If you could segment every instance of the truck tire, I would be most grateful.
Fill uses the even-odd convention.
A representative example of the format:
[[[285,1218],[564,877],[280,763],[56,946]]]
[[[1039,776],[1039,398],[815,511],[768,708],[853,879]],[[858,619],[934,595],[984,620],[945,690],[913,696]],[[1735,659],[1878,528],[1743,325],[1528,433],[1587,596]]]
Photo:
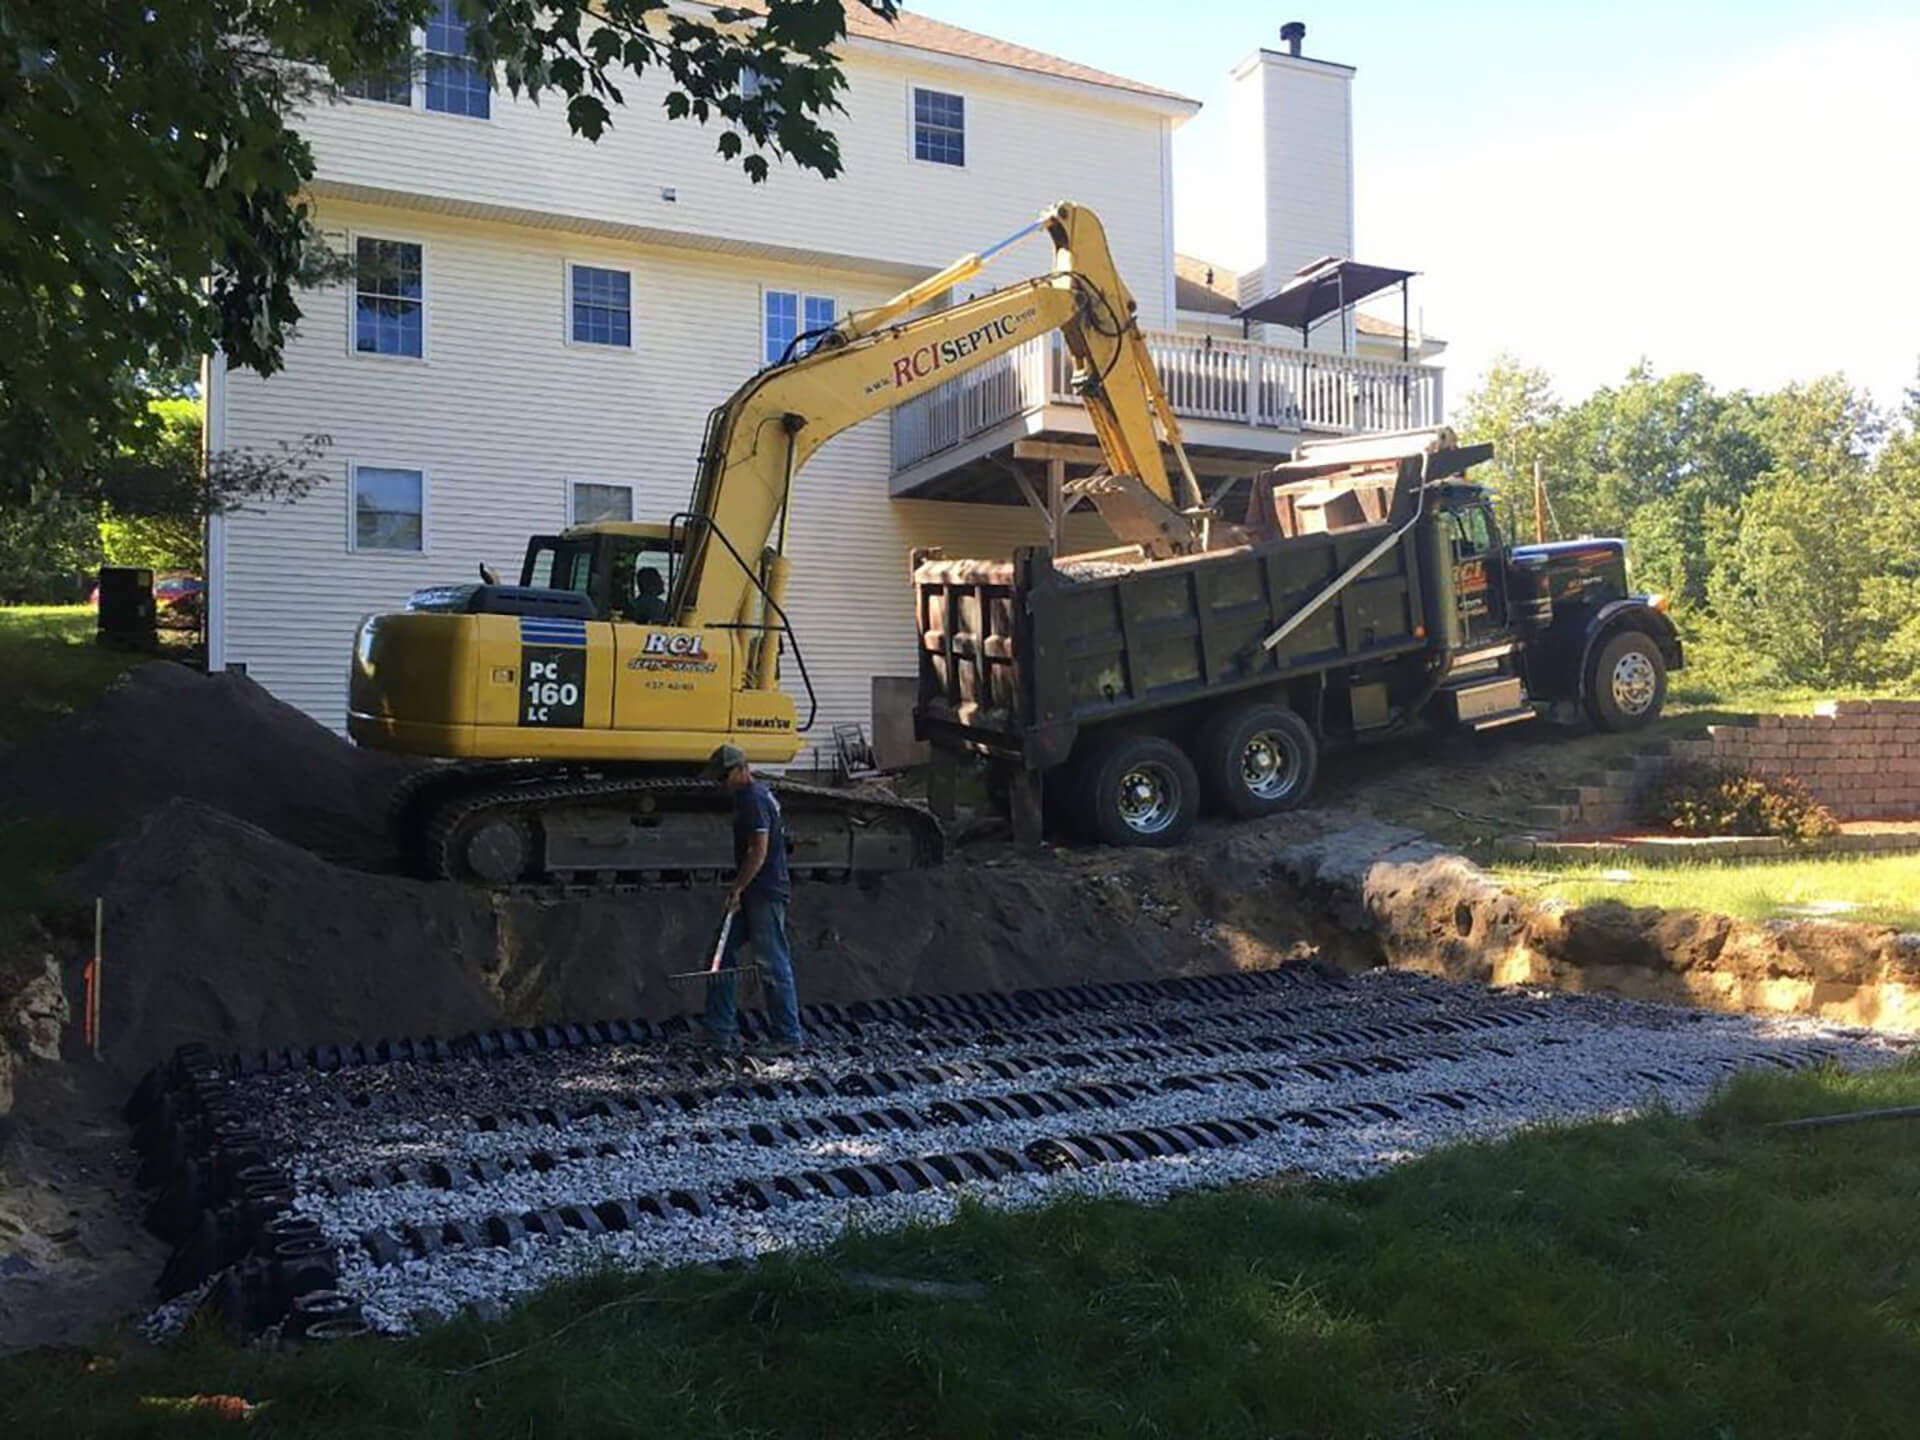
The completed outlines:
[[[1206,792],[1216,808],[1235,817],[1250,818],[1273,814],[1299,807],[1310,793],[1317,774],[1318,747],[1310,727],[1292,711],[1273,703],[1231,707],[1209,721],[1202,730],[1196,758]]]
[[[1190,831],[1198,815],[1201,786],[1192,762],[1177,744],[1155,735],[1124,735],[1105,742],[1082,763],[1078,777],[1075,809],[1082,831],[1096,842],[1125,847],[1159,847],[1177,844]]]
[[[1587,708],[1596,726],[1607,731],[1622,732],[1642,728],[1659,715],[1664,703],[1667,681],[1665,661],[1657,642],[1642,630],[1628,628],[1613,635],[1598,647],[1587,673]]]

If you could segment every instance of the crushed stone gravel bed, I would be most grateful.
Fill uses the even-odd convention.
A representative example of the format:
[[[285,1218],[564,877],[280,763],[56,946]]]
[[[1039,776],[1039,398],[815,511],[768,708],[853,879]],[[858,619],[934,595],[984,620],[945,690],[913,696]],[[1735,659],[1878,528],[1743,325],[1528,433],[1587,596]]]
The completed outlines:
[[[339,1286],[376,1330],[401,1335],[475,1305],[490,1310],[571,1273],[734,1260],[828,1244],[847,1230],[945,1222],[967,1201],[1020,1210],[1079,1195],[1153,1202],[1181,1191],[1276,1176],[1361,1177],[1448,1143],[1495,1137],[1524,1127],[1630,1114],[1653,1103],[1688,1110],[1741,1069],[1889,1065],[1911,1051],[1909,1039],[1803,1020],[1713,1013],[1593,996],[1475,987],[1384,969],[1351,977],[1299,964],[1241,999],[1078,997],[1072,1003],[965,1013],[930,1001],[917,1014],[822,1017],[812,1049],[790,1058],[714,1058],[687,1041],[616,1044],[501,1058],[379,1064],[249,1079],[247,1103],[295,1186],[292,1207],[339,1249]],[[146,1328],[160,1338],[181,1326],[198,1295],[192,1291],[155,1311]]]

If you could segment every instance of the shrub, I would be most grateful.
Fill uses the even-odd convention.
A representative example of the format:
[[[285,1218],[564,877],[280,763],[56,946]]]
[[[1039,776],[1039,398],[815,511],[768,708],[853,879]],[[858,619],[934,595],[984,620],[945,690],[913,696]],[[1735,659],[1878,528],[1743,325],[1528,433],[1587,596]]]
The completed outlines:
[[[1673,772],[1655,789],[1650,802],[1651,820],[1677,833],[1692,836],[1771,836],[1800,842],[1833,834],[1839,829],[1833,815],[1796,779],[1789,776],[1768,777],[1733,769],[1710,767],[1687,767]]]

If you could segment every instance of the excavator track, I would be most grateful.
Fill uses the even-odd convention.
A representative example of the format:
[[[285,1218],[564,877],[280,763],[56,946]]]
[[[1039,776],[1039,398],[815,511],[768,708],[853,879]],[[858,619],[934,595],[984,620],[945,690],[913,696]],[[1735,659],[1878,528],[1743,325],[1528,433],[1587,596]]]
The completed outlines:
[[[419,847],[410,858],[427,875],[537,896],[569,898],[720,879],[732,871],[731,804],[712,782],[681,776],[633,775],[520,764],[449,767],[433,780],[412,782],[396,799],[396,812],[406,816]],[[781,802],[789,836],[789,868],[796,878],[843,880],[940,864],[946,840],[938,821],[922,806],[890,796],[769,777],[767,782]]]

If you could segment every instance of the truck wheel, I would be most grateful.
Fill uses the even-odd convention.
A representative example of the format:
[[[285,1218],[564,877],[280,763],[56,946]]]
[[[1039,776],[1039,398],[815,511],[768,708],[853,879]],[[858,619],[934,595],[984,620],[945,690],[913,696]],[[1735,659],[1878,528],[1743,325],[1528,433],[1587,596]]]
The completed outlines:
[[[1083,829],[1095,841],[1116,846],[1168,846],[1178,843],[1193,826],[1199,809],[1200,785],[1193,765],[1181,748],[1163,737],[1148,735],[1119,736],[1086,759],[1079,778],[1077,808]]]
[[[1587,707],[1596,725],[1605,730],[1617,732],[1639,729],[1657,717],[1663,707],[1666,688],[1666,669],[1662,653],[1653,638],[1638,629],[1620,631],[1599,647],[1587,675]]]
[[[1203,730],[1197,757],[1208,795],[1221,810],[1239,818],[1252,818],[1297,808],[1309,795],[1317,773],[1317,744],[1310,728],[1293,712],[1279,705],[1261,704],[1233,708],[1214,718]]]

